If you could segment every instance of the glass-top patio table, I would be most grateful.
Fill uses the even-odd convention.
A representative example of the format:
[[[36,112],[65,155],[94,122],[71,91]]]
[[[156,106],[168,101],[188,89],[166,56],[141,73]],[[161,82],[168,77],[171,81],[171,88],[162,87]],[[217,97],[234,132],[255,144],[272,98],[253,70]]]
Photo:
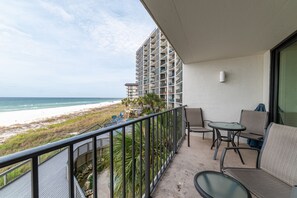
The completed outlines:
[[[228,143],[228,148],[230,142],[233,147],[236,147],[236,145],[234,142],[234,132],[242,131],[246,130],[246,127],[236,122],[212,122],[207,125],[212,128],[213,128],[215,135],[216,133],[216,138],[211,148],[213,148],[215,145],[215,151],[213,159],[215,160],[216,159],[218,150],[222,141],[224,141]],[[224,130],[227,131],[227,136],[222,136],[220,130]],[[244,164],[241,154],[239,150],[236,150],[236,151],[239,155],[242,163]]]
[[[196,188],[196,189],[200,194],[202,197],[207,198],[217,198],[215,197],[224,198],[251,198],[251,194],[250,193],[245,186],[243,186],[240,182],[233,178],[229,176],[219,172],[213,171],[204,171],[197,173],[194,178],[194,184]]]

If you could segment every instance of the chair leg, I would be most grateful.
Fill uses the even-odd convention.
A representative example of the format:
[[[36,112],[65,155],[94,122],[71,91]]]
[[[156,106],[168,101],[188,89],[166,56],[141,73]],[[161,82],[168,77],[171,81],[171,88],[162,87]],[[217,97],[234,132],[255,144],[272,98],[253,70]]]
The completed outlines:
[[[188,128],[188,147],[190,147],[190,130]]]
[[[212,135],[212,142],[211,151],[212,149],[215,145],[215,141],[216,143],[217,139],[215,139],[215,132],[213,128]]]
[[[237,147],[239,147],[239,134],[237,137]]]
[[[204,139],[204,135],[205,133],[203,131],[203,141]]]
[[[214,142],[213,140],[213,143],[211,147],[211,151],[213,148],[214,146],[215,148],[215,144],[218,140],[217,138]]]

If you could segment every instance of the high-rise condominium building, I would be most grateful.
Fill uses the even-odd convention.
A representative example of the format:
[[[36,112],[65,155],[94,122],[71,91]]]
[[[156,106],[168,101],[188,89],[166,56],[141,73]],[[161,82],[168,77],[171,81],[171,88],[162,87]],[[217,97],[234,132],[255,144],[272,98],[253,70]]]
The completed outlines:
[[[182,85],[183,81],[182,77],[183,69],[183,64],[181,60],[173,48],[167,40],[165,36],[159,29],[155,29],[141,47],[137,50],[136,55],[136,79],[138,86],[138,95],[142,96],[148,93],[155,93],[161,97],[166,103],[168,107],[174,107],[182,105]]]
[[[127,98],[132,99],[137,98],[138,96],[138,84],[136,83],[126,83],[125,85],[127,88]]]

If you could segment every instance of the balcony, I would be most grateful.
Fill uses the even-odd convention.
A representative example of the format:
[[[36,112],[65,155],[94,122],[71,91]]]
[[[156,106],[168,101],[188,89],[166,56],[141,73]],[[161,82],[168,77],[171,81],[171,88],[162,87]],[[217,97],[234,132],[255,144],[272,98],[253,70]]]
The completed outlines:
[[[34,198],[49,191],[48,178],[57,181],[57,177],[64,177],[63,175],[67,173],[69,180],[64,180],[63,186],[66,188],[62,191],[57,191],[57,193],[62,193],[67,197],[84,197],[83,192],[78,185],[75,177],[71,176],[75,174],[69,167],[75,167],[75,163],[66,163],[77,157],[78,153],[87,152],[91,152],[93,157],[96,159],[97,150],[90,149],[104,144],[98,142],[98,137],[105,136],[107,148],[111,150],[115,148],[114,141],[118,134],[123,138],[131,137],[135,140],[135,144],[132,144],[132,158],[135,158],[136,149],[143,149],[144,153],[140,162],[133,165],[132,178],[136,177],[136,170],[137,166],[142,166],[143,184],[143,190],[141,194],[147,198],[149,194],[154,197],[170,197],[175,194],[178,197],[198,197],[198,194],[193,184],[193,177],[197,172],[205,170],[219,170],[219,160],[213,160],[212,157],[214,151],[209,148],[212,143],[210,139],[203,140],[201,137],[191,136],[191,147],[188,147],[184,139],[185,132],[182,129],[182,108],[173,109],[168,111],[118,125],[71,138],[47,145],[32,149],[28,151],[10,156],[0,158],[0,167],[26,159],[31,160],[33,168],[27,177],[23,176],[16,181],[19,186],[24,178],[26,178],[26,186],[29,190],[31,183],[32,192],[27,192],[28,197],[32,193]],[[56,163],[64,162],[68,172],[58,172],[60,174],[54,174],[59,169],[53,169],[48,166],[38,164],[36,160],[39,156],[50,151],[65,148],[58,156]],[[111,170],[106,187],[106,182],[103,182],[95,168],[92,173],[98,175],[98,181],[94,181],[95,185],[93,191],[98,193],[99,198],[107,189],[110,196],[115,195],[113,188],[108,188],[108,184],[115,186],[116,180],[114,166],[110,165]],[[227,165],[235,165],[241,167],[253,167],[256,162],[256,152],[248,151],[242,152],[246,164],[242,165],[239,158],[235,152],[229,152],[226,158]],[[128,197],[134,193],[138,196],[136,191],[132,189],[128,189],[127,178],[122,178],[124,186],[121,190]],[[140,131],[135,129],[141,125],[141,130],[149,132],[143,134],[142,139],[143,144],[137,144],[135,139]],[[25,193],[17,189],[9,192],[11,196],[18,196],[20,192]],[[80,145],[81,151],[72,148],[79,142],[84,142],[88,142]],[[122,163],[126,164],[125,160],[129,160],[124,151]],[[129,147],[127,142],[122,145],[122,151]],[[8,190],[13,188],[3,188],[0,193],[4,193]],[[137,180],[132,180],[132,186],[137,185]],[[152,148],[157,148],[154,152],[148,152]],[[49,172],[55,177],[50,177],[46,176]],[[112,133],[120,129],[120,134]],[[11,183],[9,187],[14,187],[16,183]],[[128,170],[122,166],[122,172]],[[161,147],[156,147],[159,141]],[[87,145],[86,149],[82,148],[83,145]],[[152,161],[148,164],[149,156]],[[156,123],[161,123],[160,128]],[[111,153],[110,159],[114,159]],[[159,154],[162,158],[156,158]],[[146,175],[154,175],[152,178]],[[44,177],[48,179],[37,179]],[[163,119],[169,115],[168,119]],[[162,132],[163,126],[165,130]],[[112,164],[116,161],[111,161]]]
[[[180,74],[180,73],[182,70],[182,66],[180,66],[177,68],[176,75]]]
[[[177,89],[176,90],[177,94],[178,93],[182,92],[182,87],[181,87]]]
[[[170,78],[175,76],[174,72],[171,72],[169,75]]]
[[[166,69],[160,69],[160,72],[161,74],[166,72]]]
[[[182,103],[182,99],[181,98],[177,98],[176,101],[178,103]]]
[[[182,82],[182,77],[180,77],[176,82],[176,84],[180,84],[178,83]]]
[[[200,171],[211,170],[218,171],[220,167],[219,160],[214,160],[212,159],[214,151],[210,149],[211,143],[212,145],[211,139],[207,139],[203,140],[202,137],[194,136],[191,135],[191,147],[187,147],[186,139],[182,144],[180,149],[171,164],[169,169],[166,172],[161,181],[152,195],[152,197],[160,198],[165,197],[183,197],[187,198],[196,197],[201,197],[194,186],[193,181],[194,175]],[[231,166],[246,167],[254,167],[256,162],[256,152],[250,151],[242,152],[245,161],[245,165],[242,164],[237,154],[233,152],[229,152],[227,157],[225,161]],[[222,145],[221,149],[226,146],[227,145]],[[223,150],[218,150],[220,154]],[[242,144],[242,146],[248,146],[243,144]]]

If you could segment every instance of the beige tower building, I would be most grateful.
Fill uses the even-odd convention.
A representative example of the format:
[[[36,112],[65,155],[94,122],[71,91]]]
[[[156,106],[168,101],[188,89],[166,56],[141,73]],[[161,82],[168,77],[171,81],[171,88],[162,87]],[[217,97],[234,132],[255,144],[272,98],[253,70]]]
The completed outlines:
[[[132,99],[137,98],[138,96],[138,84],[136,83],[126,83],[125,85],[127,88],[127,98]]]
[[[166,103],[168,107],[174,107],[182,105],[182,102],[183,64],[181,60],[173,48],[167,40],[164,35],[159,29],[155,29],[141,47],[137,50],[136,55],[136,79],[138,86],[138,95],[142,96],[148,93],[155,93],[161,97]]]

